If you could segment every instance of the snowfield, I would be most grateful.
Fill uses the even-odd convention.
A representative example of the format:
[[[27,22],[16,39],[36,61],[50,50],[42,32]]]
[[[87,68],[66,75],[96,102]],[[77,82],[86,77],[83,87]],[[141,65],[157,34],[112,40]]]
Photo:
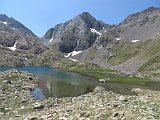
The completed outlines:
[[[49,43],[53,41],[53,37],[54,35],[53,33],[51,40],[50,38]]]
[[[68,58],[74,62],[77,62],[78,60],[70,58]]]
[[[92,33],[96,33],[96,34],[100,35],[102,34],[93,28],[90,28],[90,29]]]
[[[132,40],[131,42],[133,43],[141,41],[139,40]]]
[[[6,25],[7,23],[8,22],[4,22],[0,21],[2,23]]]
[[[68,57],[77,55],[81,53],[82,52],[84,51],[73,51],[71,52],[66,55],[63,56],[67,58]]]
[[[121,40],[121,38],[116,38],[117,41]]]
[[[16,45],[17,43],[16,41],[13,47],[6,47],[13,51],[17,50],[16,49]]]

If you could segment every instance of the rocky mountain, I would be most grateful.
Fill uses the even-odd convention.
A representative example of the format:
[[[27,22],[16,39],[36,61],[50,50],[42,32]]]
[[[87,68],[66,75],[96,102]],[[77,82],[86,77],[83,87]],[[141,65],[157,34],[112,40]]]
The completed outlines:
[[[142,41],[144,40],[158,38],[160,33],[160,8],[151,7],[143,11],[129,15],[126,19],[119,24],[117,25],[109,25],[97,20],[92,16],[89,13],[85,12],[66,22],[65,23],[56,25],[55,27],[48,30],[42,39],[43,43],[44,43],[58,49],[59,50],[64,53],[69,53],[73,51],[81,51],[85,50],[89,48],[93,45],[103,41],[104,42],[106,38],[106,37],[110,36],[116,40],[129,41]],[[105,43],[100,43],[104,46]]]
[[[159,8],[151,7],[142,11],[128,16],[123,22],[118,25],[119,29],[121,29],[120,37],[125,40],[131,41],[132,40],[145,40],[149,39],[158,38],[160,34],[160,10]]]
[[[8,17],[8,16],[4,14],[0,14],[0,20],[1,26],[4,25],[20,33],[21,34],[28,36],[31,36],[36,37],[36,35],[30,30],[22,24],[13,18],[12,17]]]
[[[103,31],[106,27],[106,29],[110,27],[110,25],[108,25],[102,22],[97,20],[87,12],[83,12],[83,13],[68,21],[64,23],[56,25],[54,28],[49,29],[46,33],[43,38],[43,41],[44,43],[55,47],[56,46],[60,51],[64,53],[68,53],[73,51],[75,50],[77,51],[84,50],[92,46],[98,36],[101,35],[101,31]]]
[[[34,35],[32,31],[27,28],[19,22],[13,19],[1,14],[0,17],[0,56],[0,65],[11,66],[20,66],[25,65],[25,62],[33,58],[38,54],[40,54],[47,50],[48,48],[43,45],[40,41],[39,38]]]
[[[9,17],[3,14],[0,14],[0,43],[1,47],[11,47],[16,46],[17,49],[27,50],[32,48],[32,47],[38,43],[38,39],[34,33],[30,30],[24,26],[24,25],[17,21],[13,18],[9,18]]]
[[[121,23],[117,25],[109,25],[103,29],[103,28],[99,29],[100,34],[95,33],[96,35],[95,39],[92,44],[91,46],[86,49],[73,49],[66,55],[65,53],[65,57],[75,62],[79,61],[81,62],[85,62],[97,64],[102,67],[111,69],[115,69],[128,74],[135,74],[139,72],[147,73],[151,78],[151,75],[154,79],[158,79],[159,77],[155,76],[159,73],[158,70],[158,64],[160,64],[160,60],[159,58],[160,54],[158,49],[160,46],[159,47],[160,29],[160,9],[158,8],[151,7],[143,11],[133,14],[129,16]],[[63,39],[67,42],[69,42],[68,39]]]

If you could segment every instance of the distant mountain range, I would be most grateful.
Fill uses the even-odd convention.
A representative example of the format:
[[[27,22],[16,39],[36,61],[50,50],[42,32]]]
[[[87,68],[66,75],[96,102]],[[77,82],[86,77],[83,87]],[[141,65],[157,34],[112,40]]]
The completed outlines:
[[[0,46],[1,56],[0,65],[14,65],[9,62],[14,61],[13,63],[18,63],[15,65],[24,65],[33,64],[54,66],[54,61],[68,60],[75,62],[87,62],[97,64],[102,67],[106,68],[119,70],[125,73],[129,74],[133,74],[139,72],[143,72],[152,71],[153,73],[157,72],[160,61],[160,51],[158,50],[160,46],[160,8],[151,7],[140,12],[130,15],[123,21],[117,25],[110,25],[96,19],[91,15],[87,12],[83,12],[83,13],[68,21],[64,23],[59,24],[54,27],[49,29],[42,38],[38,38],[34,33],[19,22],[12,18],[7,17],[6,15],[0,14]],[[153,74],[152,77],[156,77]],[[14,60],[11,59],[13,56]],[[20,62],[22,64],[17,64]]]

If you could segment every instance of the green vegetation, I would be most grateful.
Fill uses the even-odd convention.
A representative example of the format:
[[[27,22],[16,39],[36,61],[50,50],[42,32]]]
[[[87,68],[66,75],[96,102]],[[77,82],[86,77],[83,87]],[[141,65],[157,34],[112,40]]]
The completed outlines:
[[[120,64],[133,57],[135,57],[139,52],[140,54],[141,48],[141,44],[139,43],[133,43],[128,42],[124,43],[120,44],[122,45],[117,44],[119,45],[115,46],[115,57],[112,57],[109,62],[110,63],[114,65]]]
[[[143,66],[140,67],[139,71],[143,71],[144,69],[149,68],[151,66],[155,64],[160,64],[160,55],[158,56],[153,57],[147,61]],[[155,67],[156,70],[156,67],[158,67],[158,65]],[[158,68],[157,69],[158,69]]]
[[[105,79],[104,80],[113,82],[128,83],[139,84],[144,85],[150,82],[154,82],[147,78],[141,78],[133,76],[126,75],[122,74],[117,71],[111,70],[107,70],[100,67],[94,64],[88,63],[77,63],[75,64],[74,62],[74,65],[71,65],[73,66],[66,69],[63,69],[63,70],[72,72],[76,72],[87,76],[90,76],[97,80],[101,79]]]

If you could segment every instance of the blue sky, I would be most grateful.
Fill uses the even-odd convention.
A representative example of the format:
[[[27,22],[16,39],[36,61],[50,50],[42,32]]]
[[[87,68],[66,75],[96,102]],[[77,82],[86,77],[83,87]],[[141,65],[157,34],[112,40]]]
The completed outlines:
[[[0,3],[0,13],[8,15],[10,17],[12,17],[19,21],[34,32],[35,34],[39,36],[43,36],[48,29],[55,26],[57,24],[62,23],[74,17],[83,12],[88,12],[96,18],[96,19],[104,21],[105,23],[112,24],[116,24],[120,23],[123,19],[129,15],[129,14],[144,10],[145,9],[151,6],[160,7],[160,0],[1,0]]]

